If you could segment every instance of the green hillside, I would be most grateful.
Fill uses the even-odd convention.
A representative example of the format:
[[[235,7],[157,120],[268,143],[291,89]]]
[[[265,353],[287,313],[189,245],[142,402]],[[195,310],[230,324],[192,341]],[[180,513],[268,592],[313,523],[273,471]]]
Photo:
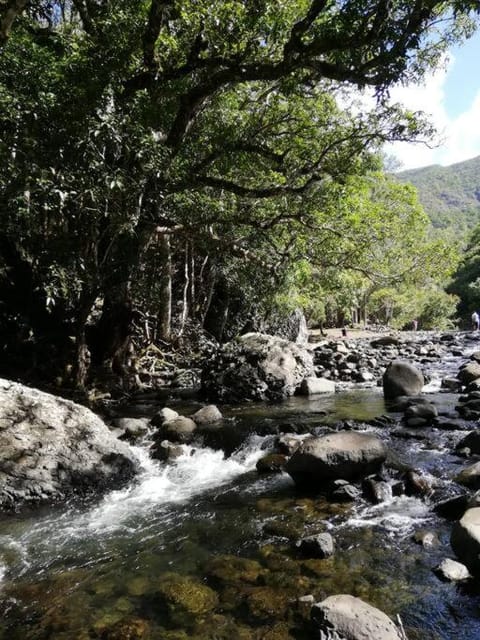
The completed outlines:
[[[418,190],[420,200],[435,227],[440,228],[454,228],[456,232],[467,232],[480,222],[480,156],[470,160],[444,167],[436,165],[401,172],[395,175],[402,181],[413,184]]]

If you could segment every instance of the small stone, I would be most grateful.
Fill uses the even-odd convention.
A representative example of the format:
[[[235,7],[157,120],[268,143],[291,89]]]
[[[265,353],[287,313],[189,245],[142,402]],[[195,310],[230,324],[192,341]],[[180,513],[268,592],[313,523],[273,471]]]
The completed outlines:
[[[469,579],[471,576],[466,566],[456,561],[446,558],[434,570],[437,575],[446,580],[453,582],[463,581]]]
[[[196,412],[191,417],[195,423],[199,425],[210,424],[220,421],[223,419],[222,413],[220,412],[216,405],[208,405],[203,407]]]

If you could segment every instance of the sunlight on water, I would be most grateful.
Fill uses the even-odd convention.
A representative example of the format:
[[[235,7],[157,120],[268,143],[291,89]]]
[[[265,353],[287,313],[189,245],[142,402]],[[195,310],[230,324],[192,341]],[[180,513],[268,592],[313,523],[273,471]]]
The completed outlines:
[[[400,496],[376,505],[371,505],[359,508],[356,513],[343,525],[353,527],[379,527],[391,534],[402,536],[408,535],[420,524],[424,523],[432,516],[428,504],[417,498],[404,496]]]
[[[264,453],[260,447],[263,439],[257,436],[251,438],[242,449],[226,460],[223,451],[215,451],[208,448],[196,449],[184,445],[185,453],[172,464],[161,464],[151,460],[145,450],[137,448],[136,452],[141,462],[143,470],[136,483],[123,490],[110,493],[97,508],[81,517],[78,526],[86,526],[90,531],[99,532],[112,531],[127,523],[132,517],[156,508],[160,505],[184,501],[207,490],[224,484],[245,473],[254,469],[257,461]]]

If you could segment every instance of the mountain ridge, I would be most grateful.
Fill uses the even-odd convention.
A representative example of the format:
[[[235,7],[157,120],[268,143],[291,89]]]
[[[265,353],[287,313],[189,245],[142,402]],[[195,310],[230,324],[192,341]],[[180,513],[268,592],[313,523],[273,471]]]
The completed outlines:
[[[434,227],[442,229],[452,228],[458,233],[467,233],[480,223],[480,155],[471,159],[444,166],[436,164],[416,169],[405,170],[394,174],[400,182],[409,183],[417,188],[420,201],[431,220]]]

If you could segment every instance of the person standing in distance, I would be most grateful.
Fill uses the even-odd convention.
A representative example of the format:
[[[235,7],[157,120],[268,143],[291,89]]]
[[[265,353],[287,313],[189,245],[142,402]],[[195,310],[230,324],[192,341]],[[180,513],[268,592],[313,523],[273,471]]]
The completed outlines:
[[[479,329],[480,317],[477,311],[474,311],[472,314],[471,318],[472,324],[472,329],[473,331],[477,331]]]

